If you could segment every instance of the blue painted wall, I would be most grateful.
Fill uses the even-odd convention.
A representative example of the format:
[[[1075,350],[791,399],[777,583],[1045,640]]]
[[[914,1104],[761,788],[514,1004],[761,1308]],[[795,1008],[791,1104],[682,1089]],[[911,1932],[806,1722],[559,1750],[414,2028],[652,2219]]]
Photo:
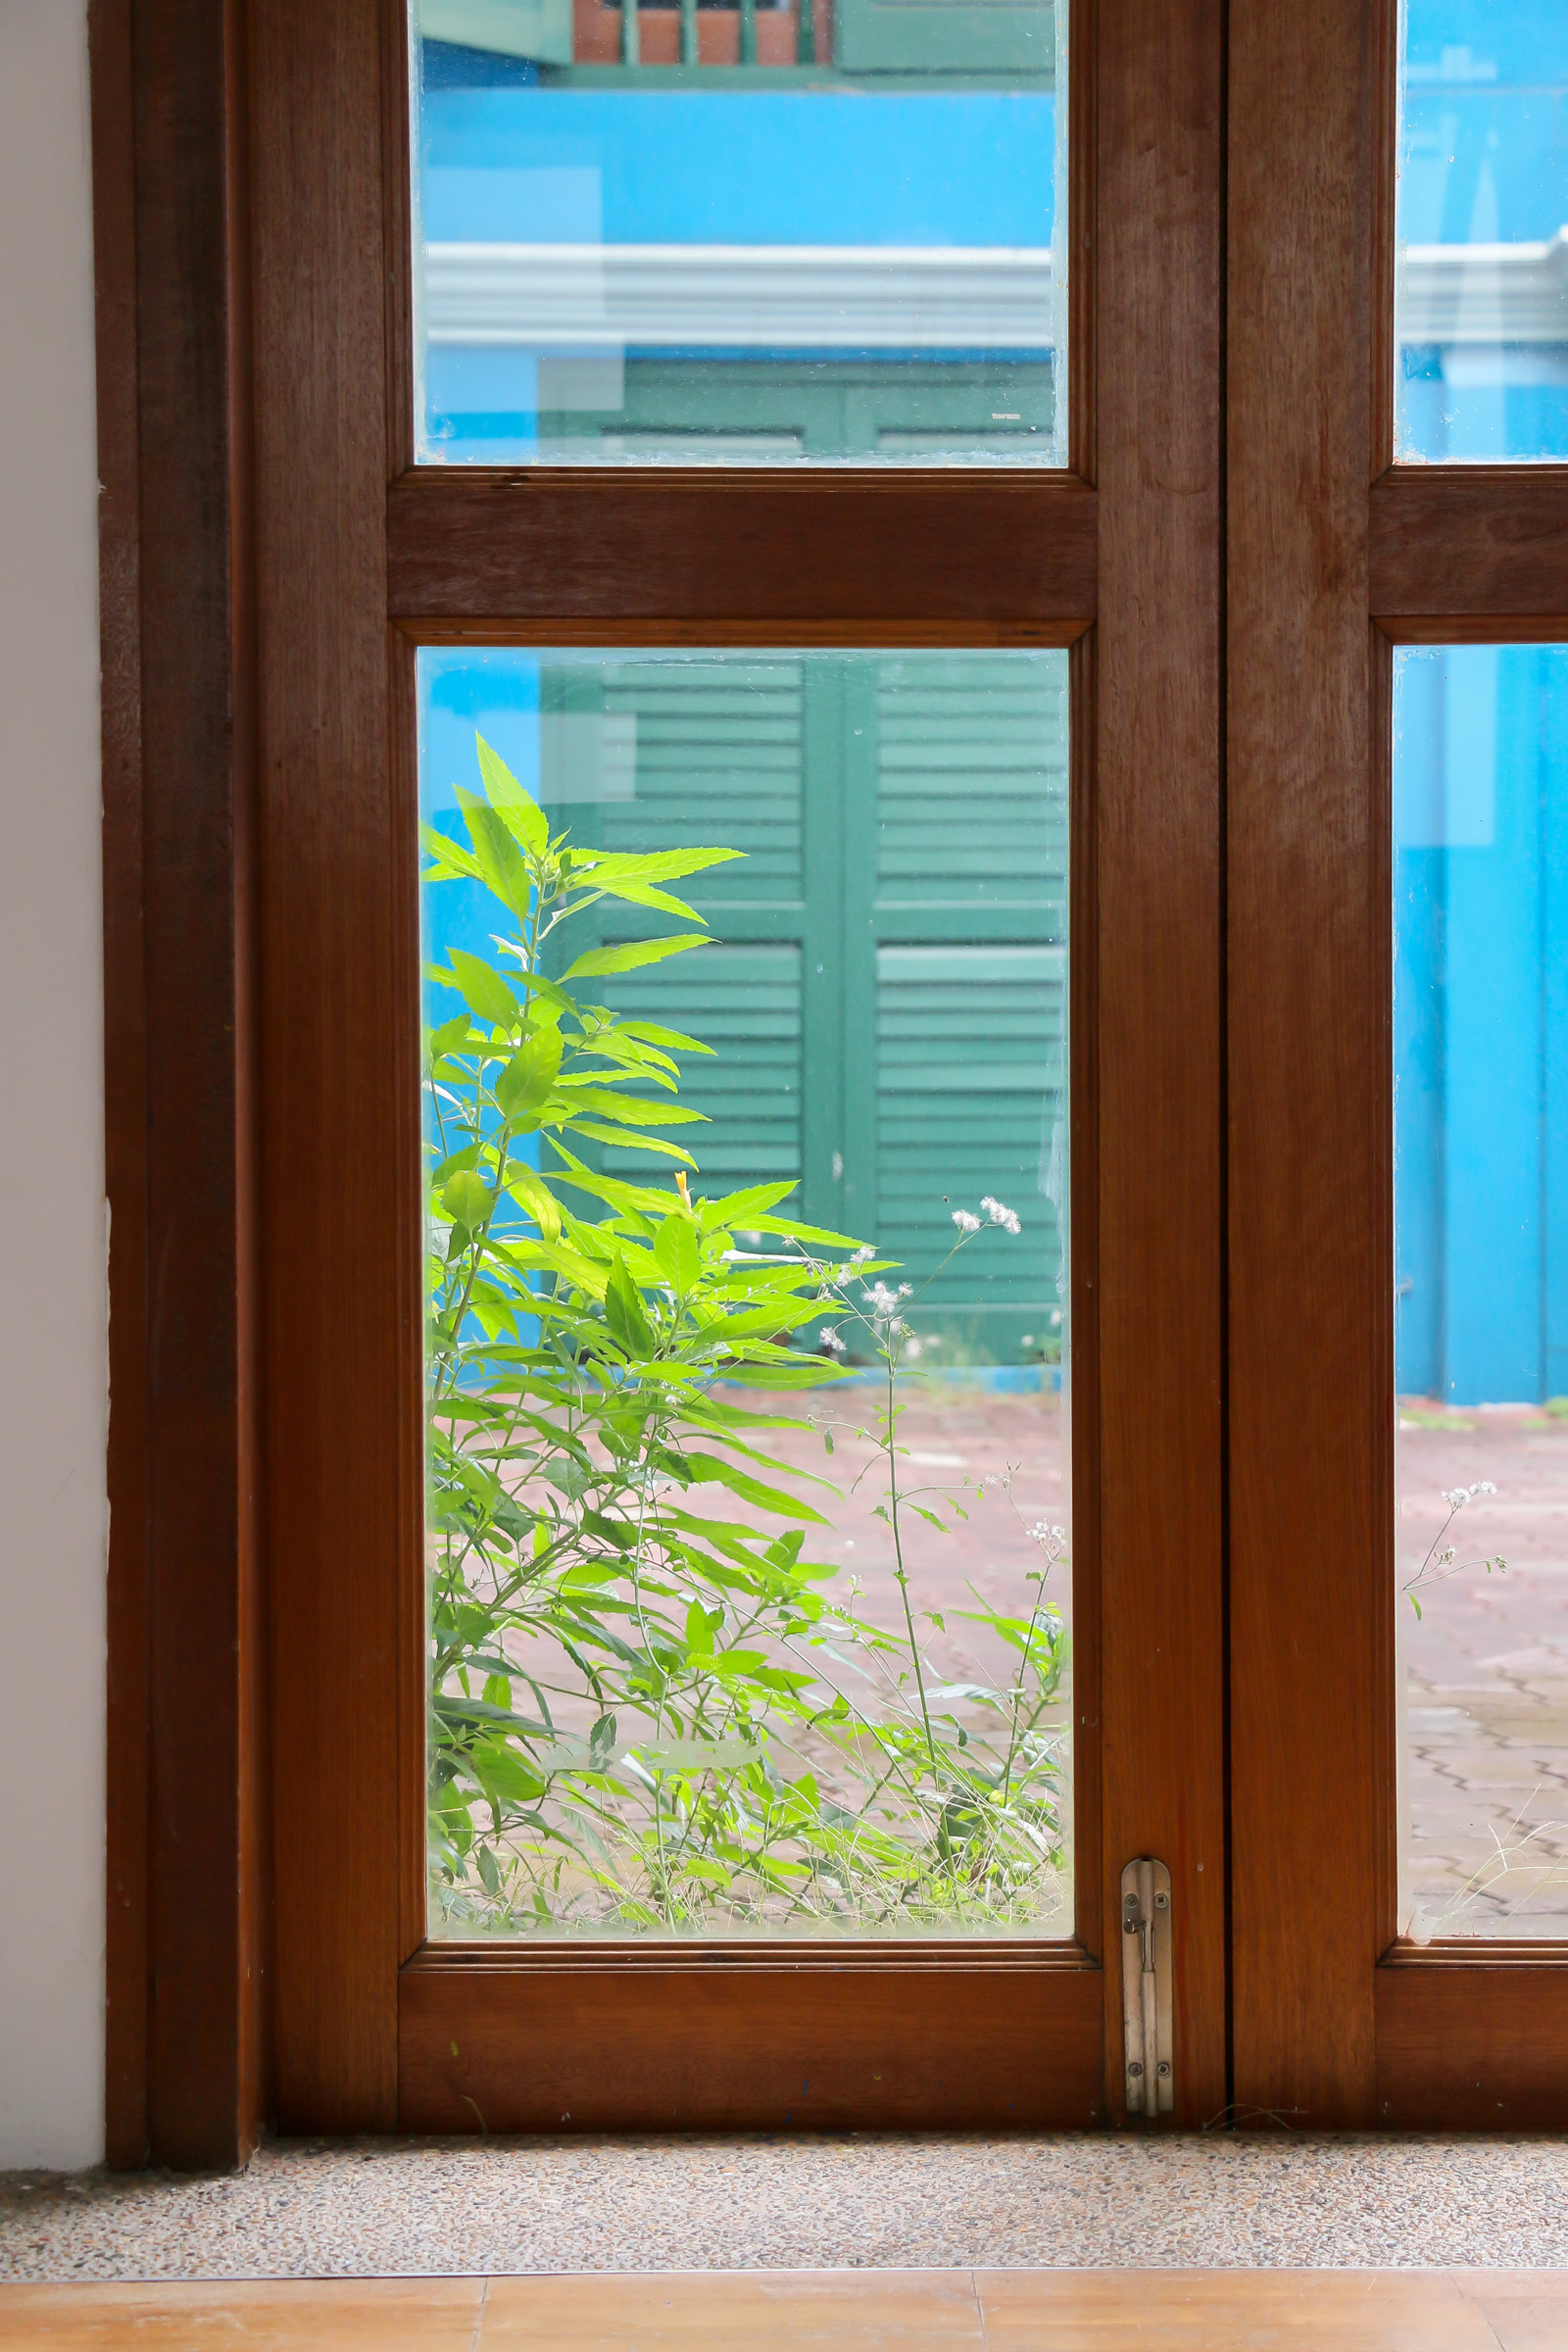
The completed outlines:
[[[1406,649],[1396,659],[1395,776],[1397,1380],[1400,1391],[1464,1403],[1537,1400],[1568,1391],[1568,647]]]

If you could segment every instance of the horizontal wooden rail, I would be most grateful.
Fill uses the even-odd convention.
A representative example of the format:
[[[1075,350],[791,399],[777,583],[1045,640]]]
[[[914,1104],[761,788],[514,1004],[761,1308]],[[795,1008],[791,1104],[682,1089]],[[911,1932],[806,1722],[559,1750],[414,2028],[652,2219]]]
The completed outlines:
[[[745,2129],[1087,2128],[1102,2120],[1100,2048],[1104,1977],[1076,1946],[796,1947],[778,1941],[757,1949],[530,1952],[423,1947],[400,1977],[400,2129],[412,2132]]]
[[[1396,467],[1371,486],[1370,586],[1372,613],[1393,635],[1414,640],[1446,641],[1559,633],[1568,610],[1568,467],[1544,466]]]
[[[388,493],[389,612],[394,619],[413,622],[536,620],[774,622],[890,624],[918,613],[927,626],[1045,628],[1064,643],[1096,617],[1098,532],[1096,494],[1075,477],[1044,473],[979,478],[969,468],[929,475],[827,471],[716,475],[710,471],[522,472],[428,467],[403,474]]]

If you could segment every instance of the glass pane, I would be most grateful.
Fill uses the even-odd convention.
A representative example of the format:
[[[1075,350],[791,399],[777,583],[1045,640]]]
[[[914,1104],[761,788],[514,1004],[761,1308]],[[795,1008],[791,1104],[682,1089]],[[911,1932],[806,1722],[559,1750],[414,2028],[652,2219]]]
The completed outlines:
[[[1562,460],[1568,452],[1568,15],[1560,0],[1404,0],[1397,210],[1396,448],[1401,461]]]
[[[1401,1927],[1409,1935],[1568,1936],[1568,646],[1401,650],[1396,669],[1396,914],[1397,1568],[1403,1690]]]
[[[745,1],[414,0],[413,44],[417,454],[422,461],[502,464],[1064,464],[1066,373],[1055,367],[1065,313],[1065,0],[884,0]]]
[[[1066,1212],[1067,668],[1061,653],[423,652],[419,671],[427,1036],[431,1933],[458,1936],[1067,1935],[1071,1930]]]

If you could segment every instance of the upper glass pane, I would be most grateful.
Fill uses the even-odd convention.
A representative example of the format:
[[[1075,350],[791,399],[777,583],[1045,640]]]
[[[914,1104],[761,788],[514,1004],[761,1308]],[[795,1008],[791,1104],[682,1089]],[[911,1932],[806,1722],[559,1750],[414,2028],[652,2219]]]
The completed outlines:
[[[1408,649],[1396,655],[1395,795],[1396,1193],[1397,1575],[1402,1682],[1401,1930],[1423,1940],[1435,1936],[1568,1936],[1568,646]]]
[[[1401,52],[1396,318],[1396,455],[1404,462],[1557,460],[1568,458],[1568,9],[1561,0],[1403,0]]]
[[[425,841],[431,1933],[460,1936],[1065,1936],[1072,1930],[1067,1396],[1067,678],[1061,652],[423,652],[418,673]]]
[[[415,0],[413,29],[416,442],[420,461],[508,465],[1064,464],[1065,0],[815,0],[812,7],[728,0],[608,6],[601,0]]]

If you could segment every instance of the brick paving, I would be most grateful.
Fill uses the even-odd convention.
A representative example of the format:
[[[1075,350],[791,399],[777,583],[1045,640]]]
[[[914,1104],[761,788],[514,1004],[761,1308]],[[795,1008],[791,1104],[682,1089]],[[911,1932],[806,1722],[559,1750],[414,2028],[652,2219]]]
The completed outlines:
[[[1397,1546],[1401,1583],[1413,1575],[1446,1514],[1443,1491],[1491,1479],[1499,1492],[1468,1503],[1451,1532],[1463,1562],[1500,1551],[1509,1561],[1505,1575],[1471,1566],[1423,1591],[1421,1620],[1401,1596],[1397,1611],[1403,1687],[1401,1928],[1412,1935],[1568,1936],[1568,1423],[1525,1407],[1445,1413],[1408,1403],[1399,1416]],[[1002,1670],[982,1637],[950,1614],[969,1604],[970,1582],[992,1602],[1028,1605],[1024,1572],[1040,1560],[1026,1526],[1041,1518],[1070,1526],[1062,1406],[1055,1396],[989,1396],[937,1388],[909,1405],[901,1426],[906,1477],[925,1485],[928,1505],[952,1496],[969,1513],[945,1535],[908,1518],[906,1550],[915,1608],[949,1616],[945,1634],[922,1623],[940,1671],[954,1678]],[[867,1615],[890,1627],[900,1621],[890,1534],[873,1512],[886,1491],[872,1443],[854,1434],[875,1411],[869,1390],[835,1391],[836,1453],[827,1460],[819,1437],[775,1436],[771,1450],[851,1490],[841,1500],[817,1494],[833,1529],[811,1546],[860,1578]],[[994,1485],[976,1501],[976,1482],[1011,1470],[1011,1503]],[[1068,1572],[1055,1570],[1050,1591],[1069,1618]]]
[[[1448,1538],[1462,1562],[1500,1551],[1509,1562],[1505,1575],[1471,1567],[1422,1592],[1422,1619],[1401,1598],[1399,1620],[1405,1694],[1403,1764],[1409,1824],[1401,1875],[1401,1923],[1413,1935],[1568,1936],[1568,1424],[1528,1408],[1483,1408],[1440,1416],[1421,1406],[1404,1407],[1397,1439],[1400,1582],[1412,1575],[1446,1514],[1443,1492],[1490,1479],[1498,1491],[1467,1503]]]

